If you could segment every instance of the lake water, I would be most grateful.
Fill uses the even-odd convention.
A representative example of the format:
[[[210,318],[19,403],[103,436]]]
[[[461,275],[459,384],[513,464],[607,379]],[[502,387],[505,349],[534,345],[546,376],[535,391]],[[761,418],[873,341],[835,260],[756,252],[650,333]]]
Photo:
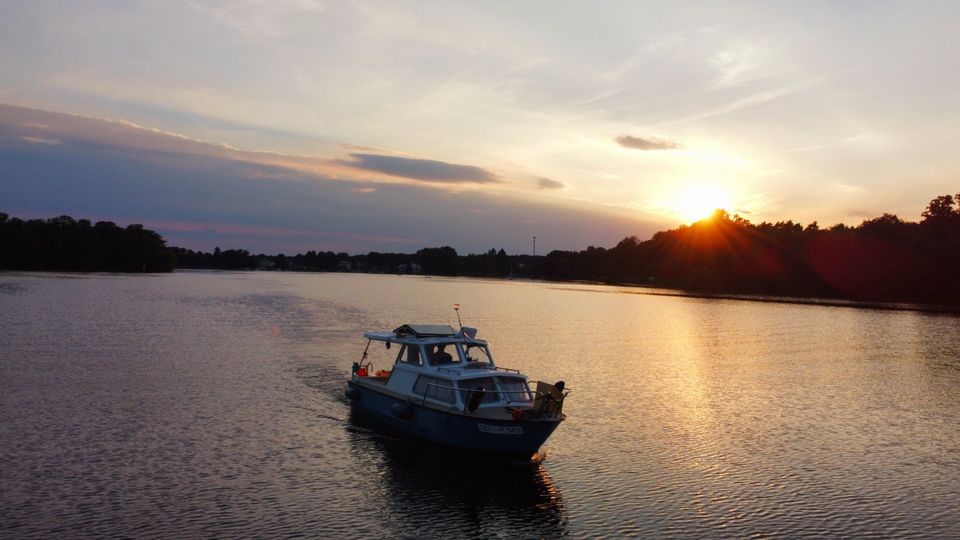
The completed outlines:
[[[949,315],[659,296],[624,288],[522,282],[340,274],[186,272],[153,276],[0,274],[0,538],[167,537],[503,537],[960,537],[960,318]],[[361,332],[413,322],[457,324],[452,304],[460,302],[465,325],[478,326],[500,365],[521,369],[534,379],[565,380],[572,392],[564,407],[569,417],[546,443],[547,458],[537,465],[491,465],[382,435],[350,422],[343,381],[365,345]]]

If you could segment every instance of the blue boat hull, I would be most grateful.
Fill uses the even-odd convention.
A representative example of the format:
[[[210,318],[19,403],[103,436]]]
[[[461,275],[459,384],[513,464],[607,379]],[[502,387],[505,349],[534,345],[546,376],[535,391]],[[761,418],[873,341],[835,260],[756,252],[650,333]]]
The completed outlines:
[[[449,447],[480,453],[493,457],[528,459],[535,454],[560,423],[561,419],[515,420],[494,420],[440,410],[382,393],[358,384],[348,381],[347,395],[350,399],[352,413],[357,414],[399,433]]]

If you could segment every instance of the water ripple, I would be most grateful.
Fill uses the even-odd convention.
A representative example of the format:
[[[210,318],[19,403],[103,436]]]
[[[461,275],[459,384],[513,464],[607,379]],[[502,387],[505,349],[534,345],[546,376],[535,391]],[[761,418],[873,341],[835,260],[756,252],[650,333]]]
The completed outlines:
[[[590,287],[351,275],[182,273],[155,277],[3,275],[0,316],[0,538],[324,537],[501,538],[746,537],[960,537],[960,318],[919,314],[622,294],[598,294]],[[494,345],[499,364],[522,368],[536,378],[563,378],[574,391],[564,409],[570,417],[547,443],[545,461],[520,466],[484,463],[382,434],[351,421],[342,383],[362,345],[361,332],[407,322],[440,322],[454,300]]]

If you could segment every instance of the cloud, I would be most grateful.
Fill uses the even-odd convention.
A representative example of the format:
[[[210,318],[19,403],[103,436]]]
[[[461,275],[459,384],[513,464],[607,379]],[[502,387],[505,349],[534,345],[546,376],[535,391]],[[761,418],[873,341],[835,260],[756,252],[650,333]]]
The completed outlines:
[[[46,217],[65,214],[78,218],[142,223],[160,233],[169,244],[193,249],[240,248],[256,253],[295,253],[309,250],[413,252],[424,246],[452,245],[460,253],[483,252],[495,245],[515,254],[527,250],[526,236],[536,234],[545,249],[581,249],[587,245],[613,245],[627,235],[646,236],[664,227],[632,212],[617,212],[607,208],[521,193],[513,197],[476,190],[451,191],[436,189],[437,183],[418,181],[391,181],[387,174],[358,169],[356,165],[377,166],[396,172],[397,165],[432,170],[435,176],[472,181],[499,179],[481,168],[408,158],[389,158],[384,162],[354,156],[349,165],[327,163],[331,160],[242,151],[117,122],[0,105],[0,160],[3,176],[0,186],[2,210],[16,217]],[[56,138],[63,144],[53,145],[23,141],[24,136]],[[322,166],[330,166],[337,175],[324,175]]]
[[[483,184],[490,183],[498,183],[502,180],[489,171],[475,166],[455,164],[440,161],[361,153],[351,153],[352,160],[345,160],[340,162],[353,168],[381,173],[404,178],[429,182],[451,183],[468,182]]]
[[[678,142],[661,139],[636,137],[628,135],[616,137],[615,141],[622,147],[646,151],[661,150],[671,150],[678,149],[682,147]]]
[[[203,155],[219,157],[232,157],[237,151],[225,145],[217,145],[194,140],[179,134],[146,128],[121,120],[111,121],[64,113],[0,104],[0,133],[14,136],[25,142],[36,144],[87,144],[105,147],[121,148],[178,154]]]
[[[539,178],[538,181],[539,189],[562,189],[566,187],[564,183],[554,180],[547,178]]]
[[[123,120],[108,120],[9,105],[0,103],[0,136],[11,136],[25,143],[48,145],[87,145],[150,153],[152,160],[167,159],[180,160],[186,157],[220,159],[251,165],[241,173],[250,178],[289,178],[291,174],[304,174],[296,179],[307,180],[314,178],[349,180],[382,183],[395,183],[412,180],[434,183],[469,183],[485,184],[502,182],[496,175],[479,167],[422,159],[396,157],[372,153],[375,149],[365,148],[366,152],[355,152],[361,147],[343,147],[355,150],[349,154],[352,159],[332,159],[328,157],[294,155],[265,151],[251,151],[194,139],[175,133],[145,127]]]
[[[28,143],[35,144],[58,145],[63,143],[58,139],[39,136],[28,136],[30,135],[20,137],[20,140]]]
[[[681,118],[668,122],[667,125],[679,125],[725,115],[747,109],[749,109],[769,103],[796,92],[805,86],[808,86],[818,80],[817,77],[806,81],[802,81],[794,86],[761,91],[757,93],[743,97],[732,102],[704,112]]]

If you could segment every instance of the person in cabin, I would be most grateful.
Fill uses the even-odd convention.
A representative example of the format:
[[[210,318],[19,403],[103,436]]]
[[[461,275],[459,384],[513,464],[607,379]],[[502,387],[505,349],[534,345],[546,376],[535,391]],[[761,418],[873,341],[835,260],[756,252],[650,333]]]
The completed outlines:
[[[434,364],[441,364],[450,363],[453,361],[451,355],[445,351],[445,345],[437,345],[439,346],[434,346],[433,351],[431,354],[431,362]]]

